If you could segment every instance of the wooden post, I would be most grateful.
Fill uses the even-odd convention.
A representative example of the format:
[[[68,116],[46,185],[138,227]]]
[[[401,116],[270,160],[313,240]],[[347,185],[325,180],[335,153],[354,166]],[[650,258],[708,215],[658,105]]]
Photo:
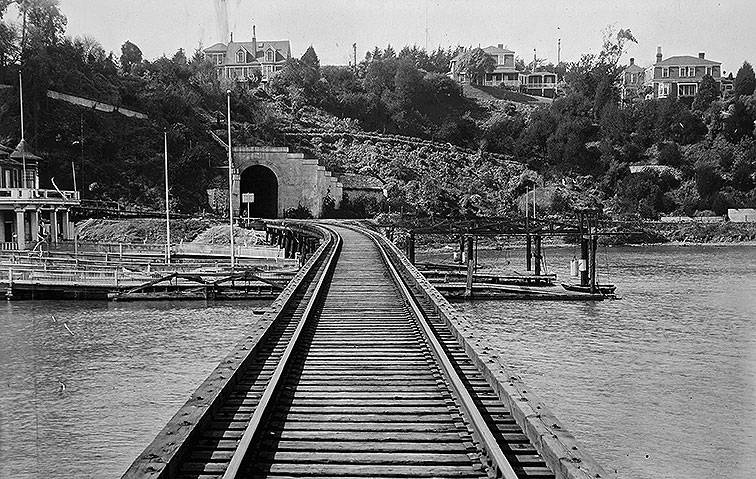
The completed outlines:
[[[473,237],[469,235],[466,239],[466,256],[467,272],[466,285],[464,297],[467,298],[471,298],[473,295],[473,277],[474,273],[473,244]]]
[[[587,238],[581,237],[581,246],[580,269],[580,282],[581,286],[588,286],[589,284],[588,258],[589,254],[589,242]]]
[[[414,231],[410,230],[408,238],[408,258],[411,264],[415,265],[415,238]]]
[[[532,241],[531,236],[528,232],[526,235],[526,271],[531,271],[532,269]]]
[[[590,279],[591,293],[594,294],[597,292],[596,276],[596,260],[597,246],[598,236],[594,234],[590,240]]]
[[[537,277],[541,274],[541,262],[542,258],[541,249],[541,235],[534,235],[534,250],[535,248],[534,257],[534,267],[535,265],[534,272]]]
[[[6,298],[7,300],[11,300],[13,296],[13,274],[12,267],[9,267],[8,272],[8,288],[6,292]]]
[[[459,240],[459,258],[458,263],[461,264],[464,262],[465,252],[465,239],[464,235],[460,235]]]

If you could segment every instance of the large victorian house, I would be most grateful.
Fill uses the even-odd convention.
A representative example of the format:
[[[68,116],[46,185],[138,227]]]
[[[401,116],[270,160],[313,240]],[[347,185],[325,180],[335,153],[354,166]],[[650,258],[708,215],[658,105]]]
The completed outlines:
[[[245,82],[258,77],[263,83],[267,83],[274,73],[282,69],[284,64],[291,56],[290,44],[289,40],[273,41],[257,41],[254,26],[252,40],[245,42],[233,42],[233,33],[229,44],[219,43],[203,50],[204,57],[214,65],[219,79],[225,79]]]
[[[486,72],[482,83],[487,86],[501,86],[520,87],[520,73],[515,66],[515,52],[504,48],[503,44],[498,44],[498,46],[489,46],[481,49],[489,56],[494,59],[495,63],[494,69],[490,72]],[[469,79],[466,71],[459,67],[459,63],[464,51],[453,58],[450,62],[450,76],[456,81],[460,83],[467,83]]]
[[[702,51],[697,57],[691,56],[675,56],[663,59],[661,47],[657,47],[656,62],[653,66],[652,75],[644,79],[652,88],[653,98],[678,98],[695,97],[704,75],[710,75],[717,83],[721,85],[721,63],[707,59]]]

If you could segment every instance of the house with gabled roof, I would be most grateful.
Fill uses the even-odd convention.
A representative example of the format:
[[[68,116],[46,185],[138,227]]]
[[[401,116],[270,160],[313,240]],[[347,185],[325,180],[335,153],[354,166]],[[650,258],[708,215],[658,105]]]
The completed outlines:
[[[650,83],[653,88],[653,98],[688,98],[695,97],[704,75],[710,75],[718,85],[721,84],[721,62],[705,59],[705,52],[700,52],[697,57],[693,56],[673,56],[663,60],[662,49],[657,47],[656,62],[653,66],[653,76]]]
[[[267,83],[274,74],[282,69],[285,62],[291,58],[291,49],[289,40],[267,41],[257,41],[255,29],[253,25],[253,33],[251,41],[235,42],[232,34],[229,44],[217,43],[203,50],[204,58],[214,65],[219,79],[233,80],[243,82],[259,77],[263,83]]]
[[[494,69],[490,72],[486,72],[483,84],[487,86],[501,86],[520,87],[520,73],[515,66],[515,52],[504,47],[503,43],[496,46],[489,46],[482,49],[488,56],[493,58],[496,63]],[[462,52],[450,60],[450,76],[456,81],[460,83],[467,83],[469,80],[465,71],[459,67],[459,62],[464,52]]]

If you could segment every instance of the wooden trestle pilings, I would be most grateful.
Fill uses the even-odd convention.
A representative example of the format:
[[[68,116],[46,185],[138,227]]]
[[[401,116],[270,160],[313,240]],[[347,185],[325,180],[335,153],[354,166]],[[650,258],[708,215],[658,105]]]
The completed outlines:
[[[312,236],[312,234],[299,229],[293,229],[283,224],[276,224],[270,223],[266,225],[266,239],[269,243],[277,245],[285,250],[285,258],[296,258],[298,253],[300,258],[303,258],[317,249],[319,242],[318,238]]]
[[[198,389],[124,474],[124,478],[297,477],[425,477],[586,478],[606,477],[601,467],[579,448],[564,427],[530,391],[500,364],[482,359],[466,335],[474,334],[465,322],[395,246],[375,233],[355,227],[295,223],[268,228],[278,241],[312,246],[312,242],[295,234],[319,232],[318,247],[262,319]]]

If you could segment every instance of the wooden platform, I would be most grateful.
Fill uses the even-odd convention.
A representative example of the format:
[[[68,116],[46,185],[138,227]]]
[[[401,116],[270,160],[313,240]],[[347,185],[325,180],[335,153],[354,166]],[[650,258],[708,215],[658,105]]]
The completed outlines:
[[[473,283],[472,298],[465,298],[466,282],[436,282],[431,280],[430,283],[447,298],[456,300],[469,299],[525,300],[577,301],[598,301],[606,299],[614,299],[614,295],[608,295],[572,292],[566,291],[559,286],[528,286],[501,284]]]

